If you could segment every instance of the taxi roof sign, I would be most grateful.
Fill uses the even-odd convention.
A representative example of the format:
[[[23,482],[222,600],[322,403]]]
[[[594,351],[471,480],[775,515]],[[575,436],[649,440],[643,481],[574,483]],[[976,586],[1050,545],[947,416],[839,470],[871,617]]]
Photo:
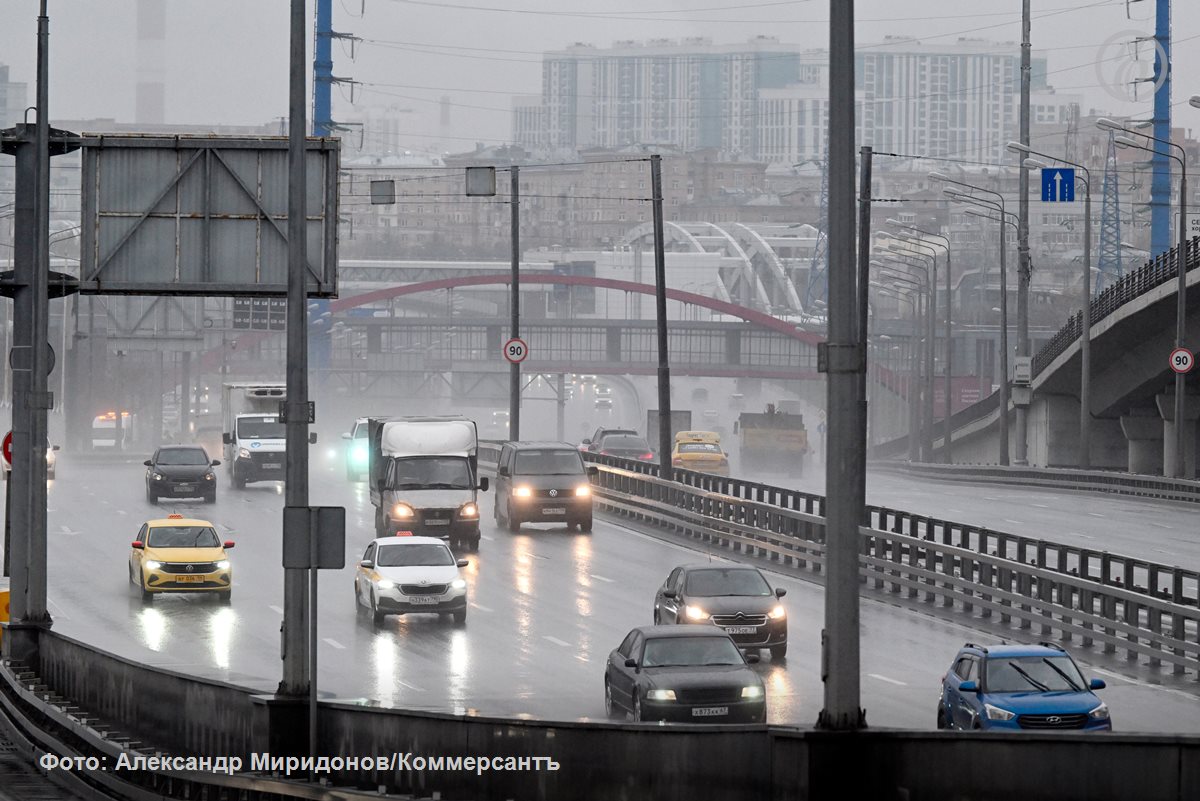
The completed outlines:
[[[675,443],[692,442],[719,443],[721,439],[718,433],[710,431],[689,430],[677,432],[675,438]]]

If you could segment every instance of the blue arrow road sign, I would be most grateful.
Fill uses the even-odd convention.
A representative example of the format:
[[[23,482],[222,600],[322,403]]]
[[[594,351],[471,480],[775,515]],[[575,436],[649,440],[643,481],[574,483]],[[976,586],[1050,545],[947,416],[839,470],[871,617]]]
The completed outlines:
[[[1071,168],[1043,168],[1041,172],[1042,182],[1041,181],[1042,190],[1041,197],[1044,202],[1075,202],[1075,170]]]

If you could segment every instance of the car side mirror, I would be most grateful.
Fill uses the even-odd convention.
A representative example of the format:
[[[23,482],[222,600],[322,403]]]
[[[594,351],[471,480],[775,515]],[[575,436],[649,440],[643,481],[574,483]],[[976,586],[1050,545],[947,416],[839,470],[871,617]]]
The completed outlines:
[[[510,476],[510,472],[507,467],[498,467],[497,471],[498,475],[506,477]]]
[[[232,438],[229,432],[222,432],[222,443],[226,445],[232,444]]]
[[[589,438],[584,438],[581,442],[581,444],[586,445],[590,445],[593,441]]]
[[[318,440],[318,436],[316,432],[309,432],[309,444],[316,444]]]
[[[364,559],[359,562],[359,566],[365,569],[370,569],[374,567],[374,561],[369,559]]]
[[[745,655],[746,661],[750,664],[758,664],[760,661],[760,655],[756,652],[752,652]]]
[[[1101,690],[1106,688],[1106,682],[1102,679],[1096,678],[1092,678],[1089,683],[1089,689],[1094,690]]]
[[[960,692],[969,693],[979,693],[979,687],[977,681],[973,680],[969,680],[961,683],[957,686]]]
[[[144,465],[149,467],[153,464],[151,460],[145,460],[143,463]]]
[[[662,593],[663,597],[666,598],[674,599],[678,598],[678,594],[675,590],[665,589]]]
[[[144,544],[141,540],[136,540],[131,543],[131,547],[134,549],[138,549],[140,550],[144,549]]]
[[[347,440],[348,440],[352,439],[352,435],[348,432],[341,434],[342,439]]]
[[[483,492],[487,492],[490,486],[488,477],[481,477],[479,484],[479,490]]]
[[[59,445],[52,445],[52,450],[56,452],[61,450],[61,446]]]
[[[592,478],[598,477],[599,473],[598,467],[594,465],[587,466],[586,472],[589,477]]]
[[[212,460],[210,464],[215,467],[215,466],[219,466],[221,464],[220,460]]]
[[[459,568],[465,568],[469,566],[469,560],[464,559],[460,559],[456,561],[456,566]]]
[[[775,594],[777,598],[783,598],[787,593],[787,589],[779,587],[775,589]]]
[[[635,669],[639,666],[636,660],[632,658],[626,658],[624,664],[628,668],[633,668]]]

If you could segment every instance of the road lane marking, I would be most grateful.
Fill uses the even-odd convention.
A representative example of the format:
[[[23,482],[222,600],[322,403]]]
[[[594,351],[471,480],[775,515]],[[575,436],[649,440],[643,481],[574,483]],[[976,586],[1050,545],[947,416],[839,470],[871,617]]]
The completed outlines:
[[[335,648],[339,650],[345,650],[345,646],[341,644],[335,640],[331,638],[323,638],[323,641]]]
[[[1165,524],[1155,522],[1151,522],[1151,525],[1160,528],[1165,529],[1169,530],[1174,528],[1172,526]]]
[[[62,534],[69,536],[75,536],[83,532],[71,530],[67,525],[61,525],[60,528]]]
[[[593,578],[600,581],[608,583],[614,583],[614,580],[597,574],[588,574]]]
[[[869,673],[868,676],[887,683],[897,686],[907,686],[907,683],[902,681],[896,680],[879,674]]]
[[[122,515],[128,515],[127,511],[119,509],[118,508],[117,513],[117,514]]]
[[[273,605],[269,606],[269,608],[276,613],[282,615],[284,611],[281,607]]]
[[[1175,556],[1176,554],[1170,551],[1158,548],[1152,550],[1156,551],[1155,552],[1170,556]]]
[[[486,535],[481,535],[481,539],[488,541],[494,541],[494,537]]]
[[[1017,525],[1023,525],[1023,522],[1018,520],[1010,519],[1004,519],[1004,522]]]
[[[484,612],[492,612],[493,610],[491,608],[475,603],[470,604],[472,607]]]
[[[1030,506],[1037,508],[1045,509],[1049,509],[1050,507],[1048,505],[1044,504],[1031,503]]]
[[[396,682],[402,686],[417,692],[426,692],[421,688],[416,686],[397,679]]]
[[[570,644],[562,640],[548,635],[546,635],[542,638],[554,644],[558,645],[562,647],[570,647]]]
[[[1078,532],[1068,532],[1068,536],[1074,536],[1083,538],[1088,539],[1095,539],[1095,537],[1090,535],[1085,534]]]
[[[1093,517],[1102,518],[1106,517],[1106,515],[1102,513],[1092,512],[1087,512],[1088,515]]]

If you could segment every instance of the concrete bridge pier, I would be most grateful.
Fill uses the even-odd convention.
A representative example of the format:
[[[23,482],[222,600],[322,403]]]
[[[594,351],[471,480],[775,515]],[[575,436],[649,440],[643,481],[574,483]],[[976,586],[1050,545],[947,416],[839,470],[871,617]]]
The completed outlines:
[[[1194,478],[1197,474],[1197,420],[1200,420],[1200,395],[1188,393],[1185,399],[1184,436],[1184,473],[1182,478]],[[1156,396],[1156,403],[1163,422],[1163,465],[1172,465],[1176,458],[1176,422],[1174,418],[1174,395],[1172,391]]]
[[[1164,428],[1161,417],[1155,409],[1150,407],[1138,408],[1130,409],[1130,414],[1120,417],[1120,425],[1128,443],[1128,472],[1147,475],[1159,475],[1163,473],[1164,439]]]

